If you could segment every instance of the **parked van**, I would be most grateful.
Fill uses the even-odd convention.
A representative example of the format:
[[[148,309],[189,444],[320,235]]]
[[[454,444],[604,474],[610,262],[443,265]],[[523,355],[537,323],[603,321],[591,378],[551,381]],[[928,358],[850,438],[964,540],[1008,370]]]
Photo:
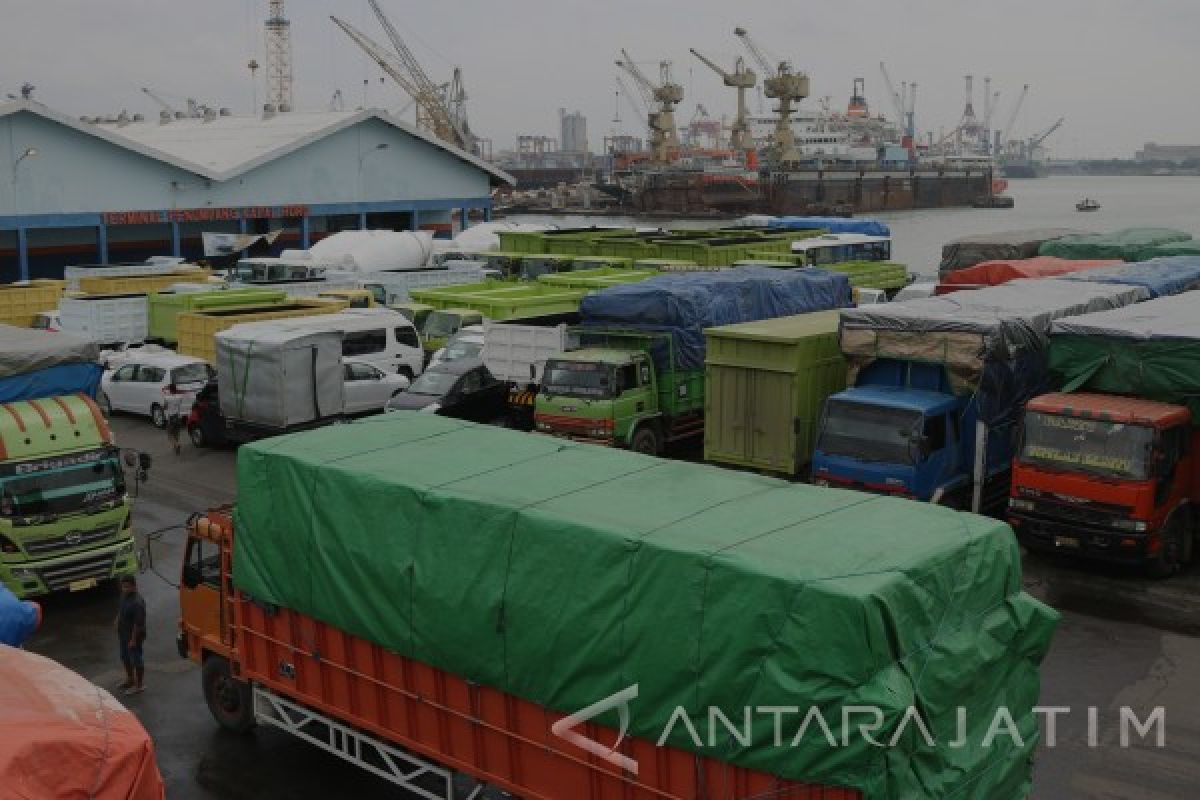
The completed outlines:
[[[342,345],[344,357],[371,364],[386,372],[399,373],[411,379],[421,374],[424,367],[424,352],[420,336],[414,324],[403,313],[387,308],[351,308],[332,314],[286,320],[288,328],[316,331],[338,331],[343,334]]]

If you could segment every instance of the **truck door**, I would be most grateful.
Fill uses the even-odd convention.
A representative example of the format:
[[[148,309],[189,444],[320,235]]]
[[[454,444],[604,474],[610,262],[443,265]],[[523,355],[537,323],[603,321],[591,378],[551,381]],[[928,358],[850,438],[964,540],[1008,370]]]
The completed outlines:
[[[216,542],[194,536],[189,539],[185,556],[180,592],[181,615],[188,635],[198,639],[219,642],[224,640],[224,626],[226,622],[222,617],[220,548]]]
[[[640,417],[657,411],[657,404],[651,402],[652,394],[647,387],[651,386],[649,362],[642,358],[635,357],[632,363],[616,366],[614,371],[613,410],[614,433],[628,434],[631,430],[631,424]]]
[[[921,459],[920,473],[926,477],[930,491],[947,483],[957,473],[958,433],[957,419],[952,412],[925,417],[919,444]]]

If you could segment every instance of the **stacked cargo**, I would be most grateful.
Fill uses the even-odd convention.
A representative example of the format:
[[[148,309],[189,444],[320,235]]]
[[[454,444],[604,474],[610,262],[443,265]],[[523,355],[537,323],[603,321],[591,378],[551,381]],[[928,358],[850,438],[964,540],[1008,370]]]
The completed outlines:
[[[59,304],[59,308],[62,331],[80,336],[103,346],[144,342],[148,337],[148,295],[141,293],[132,294],[90,295],[63,298]]]
[[[63,282],[51,280],[35,280],[20,283],[0,284],[0,324],[31,328],[39,313],[53,310],[57,307],[64,290]]]
[[[160,256],[148,258],[145,262],[129,263],[66,266],[64,270],[64,277],[67,289],[73,291],[80,290],[79,282],[82,277],[123,277],[166,274],[183,270],[189,271],[198,270],[198,266],[186,263],[183,258]]]
[[[1015,280],[1057,277],[1123,263],[1118,260],[1070,260],[1047,256],[1023,259],[1003,259],[983,261],[972,266],[955,270],[945,275],[938,287],[937,294],[964,289],[1000,285]],[[1099,280],[1084,275],[1085,280]]]
[[[881,221],[867,218],[853,218],[808,216],[804,217],[792,216],[767,219],[766,228],[774,230],[825,232],[832,233],[856,233],[871,236],[887,237],[891,235],[889,227]]]
[[[101,295],[147,293],[168,289],[175,283],[205,282],[211,275],[211,270],[199,268],[182,269],[179,265],[170,271],[142,274],[129,276],[83,277],[78,278],[79,290],[85,293]]]
[[[1031,757],[1038,744],[1039,665],[1047,650],[1057,615],[1021,591],[1019,553],[1006,524],[939,508],[782,482],[769,478],[562,442],[420,414],[400,412],[241,449],[233,547],[235,673],[264,692],[315,708],[524,797],[706,797],[712,785],[741,786],[737,796],[794,796],[1017,800],[1028,795]],[[637,698],[619,719],[629,737],[619,750],[641,769],[616,769],[546,731],[551,721],[610,697]],[[407,675],[445,690],[423,712],[429,725],[402,724],[417,687]],[[618,722],[616,708],[589,718],[587,736],[612,742]],[[873,737],[860,735],[854,706],[880,710]],[[985,736],[1000,713],[1021,736]],[[784,710],[788,740],[775,745],[780,718],[761,709]],[[718,711],[732,727],[702,736]],[[915,735],[914,711],[929,737]],[[790,736],[805,719],[810,735]],[[336,643],[315,654],[311,641]]]
[[[1192,241],[1192,235],[1182,231],[1164,228],[1129,228],[1105,234],[1087,234],[1063,237],[1044,243],[1039,249],[1039,254],[1071,259],[1116,259],[1124,261],[1138,261],[1147,249],[1174,243]]]
[[[810,460],[820,417],[826,397],[845,388],[846,363],[838,344],[839,311],[824,311],[706,329],[704,460],[791,477],[802,476]]]
[[[415,290],[410,292],[411,300],[432,306],[436,309],[467,309],[479,312],[486,318],[494,321],[577,314],[584,290],[559,286],[541,282],[509,283],[498,281],[487,281],[483,283]]]
[[[1031,229],[965,236],[943,245],[939,273],[943,278],[951,272],[989,260],[1003,260],[1026,259],[1037,256],[1041,247],[1048,242],[1070,236],[1087,233],[1073,229]],[[1077,258],[1093,258],[1093,256],[1080,256]],[[1046,255],[1060,255],[1053,253],[1042,253]]]
[[[559,287],[592,290],[627,283],[635,283],[658,275],[659,271],[646,269],[607,268],[580,269],[564,273],[543,275],[537,278],[539,283]]]
[[[176,326],[179,354],[194,356],[215,364],[216,354],[215,335],[240,323],[274,319],[281,319],[335,313],[349,307],[346,301],[299,298],[290,298],[290,302],[285,303],[226,308],[212,308],[180,313],[176,315]]]
[[[1115,265],[1064,277],[1065,280],[1081,280],[1141,287],[1147,290],[1151,298],[1167,296],[1200,288],[1200,256],[1179,256],[1168,258],[1159,258],[1147,261]]]
[[[179,291],[177,286],[173,291],[156,292],[148,297],[148,337],[168,343],[174,343],[178,340],[176,318],[181,313],[217,308],[226,308],[251,306],[259,308],[285,304],[290,300],[282,290],[258,289],[218,289],[206,291]]]

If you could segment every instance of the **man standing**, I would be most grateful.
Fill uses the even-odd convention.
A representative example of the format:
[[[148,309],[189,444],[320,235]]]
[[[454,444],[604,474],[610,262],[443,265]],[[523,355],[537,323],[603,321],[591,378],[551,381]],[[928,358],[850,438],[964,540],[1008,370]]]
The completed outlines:
[[[137,590],[136,579],[132,576],[125,576],[120,579],[121,599],[116,623],[121,659],[128,679],[118,687],[127,695],[140,694],[144,689],[144,670],[143,645],[146,634],[146,608],[144,600]]]

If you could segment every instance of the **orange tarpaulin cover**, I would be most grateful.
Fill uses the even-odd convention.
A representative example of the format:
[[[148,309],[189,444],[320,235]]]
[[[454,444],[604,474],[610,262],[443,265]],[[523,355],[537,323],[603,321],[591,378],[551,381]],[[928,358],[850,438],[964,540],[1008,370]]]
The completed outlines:
[[[1008,260],[995,260],[982,262],[970,267],[948,273],[942,280],[942,284],[955,285],[974,285],[995,286],[1014,280],[1028,278],[1047,278],[1075,272],[1123,263],[1118,260],[1072,260],[1053,257],[1040,256],[1036,258]]]
[[[165,790],[156,764],[152,742],[137,718],[105,691],[57,663],[36,654],[0,645],[0,795],[6,800],[162,800]]]

